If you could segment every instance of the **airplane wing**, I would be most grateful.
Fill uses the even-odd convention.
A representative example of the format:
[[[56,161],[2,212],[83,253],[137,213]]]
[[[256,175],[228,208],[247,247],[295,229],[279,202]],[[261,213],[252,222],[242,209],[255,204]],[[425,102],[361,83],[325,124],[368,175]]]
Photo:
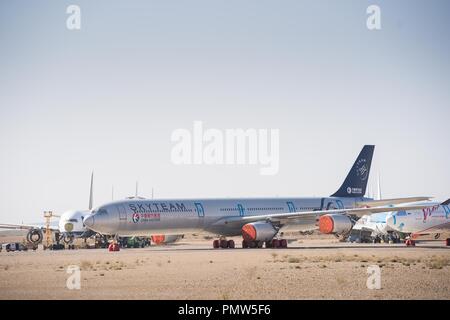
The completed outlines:
[[[408,197],[404,198],[394,198],[392,199],[374,200],[360,202],[356,202],[355,205],[357,208],[374,207],[393,205],[423,201],[431,200],[433,198],[429,197]]]
[[[46,226],[41,225],[37,225],[17,224],[0,224],[0,229],[20,230],[40,229],[45,230],[46,228]],[[56,227],[52,226],[51,225],[49,229],[53,231],[58,231],[60,230]]]
[[[218,220],[214,225],[218,226],[232,224],[240,224],[261,221],[268,221],[279,222],[283,224],[288,224],[295,221],[297,223],[302,220],[309,221],[313,218],[318,219],[320,216],[328,214],[336,214],[351,215],[361,217],[364,215],[377,213],[408,210],[418,210],[430,207],[430,205],[423,204],[421,205],[416,205],[392,207],[380,207],[364,208],[344,209],[309,211],[298,212],[280,213],[250,216],[240,216],[228,217]]]

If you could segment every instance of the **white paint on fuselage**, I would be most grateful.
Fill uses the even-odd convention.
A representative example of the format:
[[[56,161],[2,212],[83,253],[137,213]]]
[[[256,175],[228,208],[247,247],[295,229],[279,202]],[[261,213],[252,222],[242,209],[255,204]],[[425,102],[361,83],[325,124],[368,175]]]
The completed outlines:
[[[437,205],[420,210],[416,210],[395,212],[387,218],[387,224],[392,228],[398,231],[406,233],[422,234],[450,232],[450,206]]]
[[[372,235],[386,235],[390,231],[395,231],[389,226],[388,226],[386,222],[391,213],[377,213],[379,214],[366,215],[362,216],[355,224],[353,227],[353,230],[368,230],[372,231]]]
[[[67,234],[65,233],[76,235],[80,235],[88,230],[83,223],[83,219],[92,214],[88,211],[72,210],[63,213],[59,219],[58,226],[60,233]]]
[[[356,202],[368,200],[364,198],[341,198],[326,197],[322,198],[251,198],[229,199],[171,199],[151,200],[147,199],[141,200],[137,199],[116,201],[99,207],[92,211],[93,215],[89,222],[92,223],[89,229],[106,234],[118,234],[122,236],[147,236],[151,234],[177,234],[204,230],[228,236],[239,235],[242,230],[231,226],[215,228],[214,223],[223,218],[235,216],[250,216],[280,213],[333,209],[353,208]],[[305,230],[304,223],[295,230]],[[292,228],[295,224],[290,224],[290,231],[294,231]],[[316,221],[311,221],[313,229]],[[311,230],[311,224],[307,227]]]

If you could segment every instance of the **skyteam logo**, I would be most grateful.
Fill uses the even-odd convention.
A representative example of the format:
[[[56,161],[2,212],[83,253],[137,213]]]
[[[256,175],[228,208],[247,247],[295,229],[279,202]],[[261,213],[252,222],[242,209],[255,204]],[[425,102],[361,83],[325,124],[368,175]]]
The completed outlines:
[[[132,216],[132,219],[134,223],[138,223],[140,219],[140,215],[138,213],[134,213]]]
[[[359,178],[363,181],[364,181],[368,178],[369,170],[368,168],[366,159],[361,159],[357,162],[356,167],[356,173]]]

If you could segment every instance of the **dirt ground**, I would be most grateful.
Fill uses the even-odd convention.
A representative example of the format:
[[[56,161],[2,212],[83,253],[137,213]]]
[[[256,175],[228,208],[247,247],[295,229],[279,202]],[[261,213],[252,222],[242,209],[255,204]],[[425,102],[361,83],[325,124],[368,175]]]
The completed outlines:
[[[424,242],[411,249],[401,245],[378,244],[374,245],[340,243],[331,237],[322,239],[311,237],[290,243],[288,249],[211,249],[211,240],[197,236],[188,237],[173,245],[147,247],[143,249],[123,249],[119,252],[109,252],[104,249],[87,249],[56,251],[0,252],[0,299],[450,299],[450,248],[445,247],[442,241]],[[69,276],[67,269],[71,264],[81,268],[81,290],[69,290],[65,284]],[[381,273],[381,290],[367,289],[368,269],[372,265],[380,266]],[[12,239],[3,237],[0,242]]]

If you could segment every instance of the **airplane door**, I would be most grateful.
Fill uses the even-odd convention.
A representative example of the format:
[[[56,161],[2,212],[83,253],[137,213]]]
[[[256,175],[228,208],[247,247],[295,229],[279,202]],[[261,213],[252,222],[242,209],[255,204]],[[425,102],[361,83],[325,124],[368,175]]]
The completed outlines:
[[[238,204],[237,207],[239,212],[239,216],[242,216],[240,217],[244,216],[244,209],[242,205],[240,204]]]
[[[203,218],[205,216],[204,209],[201,203],[194,203],[194,205],[195,205],[198,216],[198,217]]]
[[[122,205],[118,205],[116,206],[119,213],[119,220],[126,220],[127,218],[126,210],[124,206]]]
[[[294,212],[296,211],[295,206],[293,203],[294,202],[289,202],[291,201],[287,202],[287,204],[289,212]]]

